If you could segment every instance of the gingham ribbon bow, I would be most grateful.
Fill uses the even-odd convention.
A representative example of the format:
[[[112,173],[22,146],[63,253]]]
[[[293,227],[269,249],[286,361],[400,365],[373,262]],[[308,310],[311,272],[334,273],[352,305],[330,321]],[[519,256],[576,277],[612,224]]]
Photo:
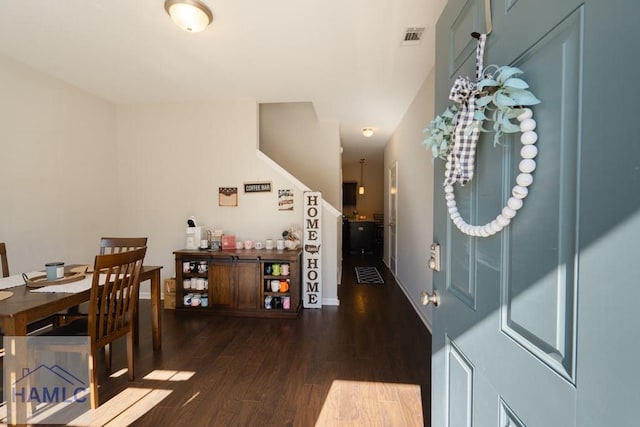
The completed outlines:
[[[476,109],[475,101],[477,93],[476,83],[472,82],[468,77],[458,77],[451,88],[449,99],[460,104],[456,119],[456,126],[453,136],[453,143],[448,151],[445,167],[445,185],[453,185],[456,181],[463,185],[470,181],[473,176],[476,147],[479,135],[479,126],[473,126],[474,116]],[[476,54],[476,81],[479,81],[482,77],[484,48],[487,34],[481,34],[478,39]]]

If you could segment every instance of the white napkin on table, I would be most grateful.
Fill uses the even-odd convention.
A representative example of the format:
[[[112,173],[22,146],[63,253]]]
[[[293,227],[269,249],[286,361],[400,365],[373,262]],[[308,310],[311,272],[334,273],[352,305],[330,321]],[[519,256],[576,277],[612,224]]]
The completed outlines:
[[[45,286],[40,288],[32,289],[31,292],[50,293],[78,293],[82,292],[91,288],[93,277],[92,279],[92,274],[88,274],[82,279],[74,282],[63,284],[57,285],[53,285]],[[101,274],[100,279],[101,283],[106,281],[106,274]]]
[[[13,275],[6,277],[0,279],[0,289],[6,289],[26,284],[21,274],[17,275]],[[30,272],[26,274],[28,278],[32,278],[38,276],[46,274],[40,270],[35,272]]]

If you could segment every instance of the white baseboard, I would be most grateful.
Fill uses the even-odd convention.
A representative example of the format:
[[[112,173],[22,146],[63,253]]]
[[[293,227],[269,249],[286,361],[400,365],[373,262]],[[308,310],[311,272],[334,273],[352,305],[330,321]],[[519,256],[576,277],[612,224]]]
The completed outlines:
[[[403,292],[410,303],[413,307],[418,316],[429,331],[432,334],[432,326],[426,317],[420,309],[420,307],[417,303],[408,293],[404,284],[394,275],[394,277],[400,288]]]

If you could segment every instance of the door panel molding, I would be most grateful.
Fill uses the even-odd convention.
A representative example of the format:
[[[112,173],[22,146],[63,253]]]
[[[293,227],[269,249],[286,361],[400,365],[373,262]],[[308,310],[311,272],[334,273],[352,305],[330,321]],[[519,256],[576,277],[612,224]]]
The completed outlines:
[[[578,255],[577,248],[580,137],[579,133],[582,59],[582,8],[563,21],[515,61],[513,65],[536,77],[529,81],[543,103],[535,109],[538,126],[540,153],[537,159],[536,182],[530,189],[530,197],[518,217],[505,232],[502,248],[503,266],[501,292],[501,330],[510,337],[563,377],[575,385],[576,311]],[[545,107],[545,101],[561,106],[560,114],[551,115]],[[557,190],[536,193],[538,180],[541,188]],[[515,169],[516,159],[510,167]]]
[[[446,287],[449,292],[470,308],[476,310],[477,280],[477,276],[475,273],[475,265],[477,246],[477,239],[471,237],[463,234],[453,232],[458,229],[450,222],[447,223],[447,241],[451,242],[454,238],[459,241],[457,247],[466,247],[466,252],[459,251],[452,253],[451,248],[455,246],[451,244],[446,246],[446,253],[447,270],[451,273],[446,276]]]
[[[471,38],[470,34],[475,31],[485,31],[482,23],[485,22],[484,17],[484,0],[468,0],[454,21],[450,29],[449,40],[449,44],[451,54],[449,56],[450,60],[449,69],[451,78],[475,51],[476,46],[475,39]]]
[[[462,352],[456,344],[448,336],[446,337],[447,359],[447,371],[448,393],[447,397],[448,419],[447,426],[464,426],[471,427],[473,423],[474,377],[474,368],[470,361]]]
[[[499,426],[508,427],[526,427],[525,425],[515,413],[506,403],[503,399],[500,399],[499,408]]]

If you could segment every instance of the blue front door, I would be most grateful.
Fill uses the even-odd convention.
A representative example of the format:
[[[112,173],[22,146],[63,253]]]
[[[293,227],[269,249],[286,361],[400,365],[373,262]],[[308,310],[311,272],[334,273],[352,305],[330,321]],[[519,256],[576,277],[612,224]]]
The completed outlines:
[[[492,237],[471,237],[459,231],[450,219],[443,189],[444,163],[436,161],[434,239],[442,245],[442,271],[434,273],[434,287],[442,301],[433,314],[432,426],[637,426],[640,401],[638,359],[640,347],[636,304],[640,301],[640,257],[636,248],[640,243],[640,112],[637,99],[640,94],[637,21],[640,17],[640,2],[633,0],[495,0],[490,2],[493,28],[486,42],[485,64],[517,66],[541,103],[533,108],[539,138],[534,179],[523,206],[509,225]],[[520,169],[520,133],[502,137],[502,144],[494,146],[492,133],[481,134],[477,153],[474,179],[464,186],[455,185],[457,208],[468,224],[486,224],[496,217],[506,204]],[[453,103],[447,97],[457,75],[473,77],[476,41],[469,36],[472,31],[485,32],[485,0],[449,0],[437,26],[436,89],[436,112],[440,112]]]

